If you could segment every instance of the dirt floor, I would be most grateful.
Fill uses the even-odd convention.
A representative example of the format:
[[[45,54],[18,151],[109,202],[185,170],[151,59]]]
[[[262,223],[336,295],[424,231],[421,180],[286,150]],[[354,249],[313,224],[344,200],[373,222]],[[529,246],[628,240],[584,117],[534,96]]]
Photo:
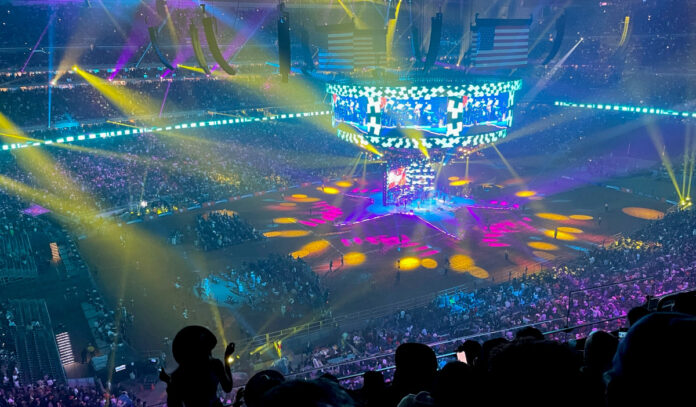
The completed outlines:
[[[464,231],[459,241],[411,216],[392,215],[343,226],[313,223],[327,206],[341,209],[337,224],[347,218],[358,219],[371,211],[365,200],[359,196],[362,189],[375,190],[376,180],[350,180],[350,186],[334,185],[322,191],[316,185],[253,197],[123,227],[124,246],[105,248],[107,239],[96,235],[80,242],[81,250],[92,269],[96,269],[98,282],[111,301],[121,298],[136,305],[135,326],[130,332],[134,346],[141,349],[161,349],[165,337],[171,338],[182,325],[196,323],[214,327],[225,338],[236,338],[242,331],[255,334],[295,325],[318,317],[310,313],[299,319],[281,318],[280,312],[262,313],[244,306],[234,307],[207,304],[198,298],[193,287],[210,274],[274,253],[290,254],[300,251],[330,292],[330,303],[334,315],[368,309],[419,296],[428,295],[453,286],[492,283],[539,270],[541,264],[554,259],[571,259],[612,238],[617,233],[634,230],[651,221],[637,217],[654,210],[664,213],[669,205],[662,201],[569,178],[528,177],[512,178],[507,170],[486,160],[471,163],[470,171],[476,203],[469,208],[459,208],[450,219]],[[264,241],[205,252],[195,247],[195,217],[209,210],[232,210],[270,236]],[[441,177],[464,177],[464,163],[447,166]],[[175,229],[184,233],[184,243],[173,247],[167,239]],[[138,247],[143,235],[159,244],[157,248]],[[399,244],[383,244],[383,240],[397,237]],[[400,271],[400,282],[396,282],[397,260]],[[481,187],[482,183],[491,183],[486,192]],[[665,181],[651,180],[657,187]],[[341,256],[350,261],[341,266]],[[330,260],[334,266],[332,272],[328,271]],[[187,319],[182,314],[182,309],[187,309]],[[410,263],[416,264],[413,269],[407,270]]]

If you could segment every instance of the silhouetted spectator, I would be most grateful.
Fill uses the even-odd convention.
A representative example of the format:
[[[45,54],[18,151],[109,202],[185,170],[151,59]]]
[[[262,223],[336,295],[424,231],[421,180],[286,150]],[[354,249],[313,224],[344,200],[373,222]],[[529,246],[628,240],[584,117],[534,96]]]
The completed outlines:
[[[516,340],[524,339],[543,340],[544,337],[541,331],[533,327],[525,327],[516,332],[515,337]]]
[[[356,397],[363,402],[366,407],[376,407],[385,405],[384,394],[385,388],[384,375],[380,372],[372,371],[368,371],[363,374],[363,384],[362,388],[355,392]]]
[[[584,380],[585,392],[588,396],[592,405],[600,405],[604,403],[605,385],[602,374],[611,368],[613,358],[618,345],[618,338],[611,334],[603,331],[594,331],[586,340],[584,346],[584,365],[581,371]]]
[[[466,364],[475,367],[478,362],[477,361],[481,356],[482,350],[482,346],[479,342],[472,340],[467,340],[457,348],[456,352],[464,352],[466,356]]]
[[[567,347],[559,343],[551,341],[519,341],[506,345],[492,356],[489,366],[490,380],[489,392],[491,405],[519,405],[556,406],[560,403],[567,406],[585,406],[579,378],[579,370],[580,366],[576,357]]]
[[[696,335],[696,317],[679,313],[653,313],[641,319],[628,331],[626,336],[619,345],[613,361],[613,367],[607,374],[607,400],[609,406],[644,405],[683,405],[686,401],[693,398],[693,387],[696,382],[696,349],[693,342]]]
[[[243,390],[243,399],[246,407],[256,407],[261,406],[261,400],[265,393],[284,382],[285,380],[284,376],[279,372],[274,370],[264,370],[257,373],[250,378]]]
[[[479,398],[477,393],[480,391],[482,382],[472,367],[462,362],[454,361],[445,365],[437,374],[433,388],[432,395],[436,402],[438,407],[451,407],[460,406],[464,404],[476,405]]]
[[[353,400],[346,391],[342,389],[334,382],[322,379],[308,381],[300,381],[298,380],[286,382],[275,387],[268,392],[262,399],[262,407],[285,407],[289,406],[316,407],[351,407],[356,405]]]
[[[223,406],[217,396],[218,384],[225,393],[231,392],[233,385],[229,359],[234,352],[235,344],[230,342],[225,351],[225,362],[212,358],[211,352],[217,344],[217,340],[212,332],[201,326],[187,326],[180,330],[175,337],[172,344],[172,354],[179,366],[170,376],[161,370],[160,379],[167,384],[167,406],[175,407]]]
[[[510,343],[504,338],[498,337],[485,341],[482,345],[481,355],[479,359],[478,368],[484,372],[488,370],[488,364],[491,358],[498,349],[499,348]]]
[[[645,316],[650,314],[650,311],[646,308],[642,306],[631,308],[627,314],[629,326],[635,325],[639,320]]]
[[[387,391],[387,406],[396,406],[400,402],[402,398],[409,394],[417,394],[422,391],[430,391],[432,387],[437,369],[437,359],[434,351],[426,345],[418,343],[406,343],[401,345],[396,349],[395,358],[395,365],[394,378],[391,386]]]

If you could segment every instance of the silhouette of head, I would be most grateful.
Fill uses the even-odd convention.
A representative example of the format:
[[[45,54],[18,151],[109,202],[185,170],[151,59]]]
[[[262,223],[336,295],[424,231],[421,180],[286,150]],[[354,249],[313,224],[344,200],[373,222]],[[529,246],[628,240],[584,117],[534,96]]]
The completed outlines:
[[[459,346],[456,351],[459,352],[465,352],[466,357],[468,365],[473,366],[477,363],[476,360],[480,358],[482,350],[482,346],[479,342],[472,340],[467,340]]]
[[[403,343],[397,349],[395,355],[395,363],[396,367],[394,375],[394,384],[411,393],[415,394],[422,390],[427,390],[431,385],[437,370],[437,359],[434,351],[428,345],[417,343]]]
[[[381,372],[373,371],[368,371],[363,374],[363,389],[367,391],[382,391],[385,386],[384,376]]]
[[[579,386],[579,362],[571,350],[565,346],[553,341],[518,341],[506,345],[490,359],[489,365],[490,381],[504,391],[495,392],[491,394],[494,405],[538,405],[542,400],[553,401],[554,405],[561,400],[567,404],[574,405],[578,403],[579,397],[568,401],[567,395],[581,393]]]
[[[667,312],[658,312],[645,316],[629,329],[625,338],[619,343],[612,368],[606,375],[608,404],[612,406],[621,405],[678,405],[692,397],[693,384],[696,380],[696,372],[693,368],[696,364],[696,349],[693,345],[693,339],[696,335],[696,317],[686,314]]]
[[[618,340],[615,336],[603,331],[595,331],[586,340],[584,348],[584,356],[585,366],[597,372],[604,372],[611,367],[612,361],[618,345]]]
[[[525,327],[516,332],[515,337],[516,340],[524,339],[541,340],[545,339],[542,332],[536,328],[532,327]]]
[[[201,326],[192,325],[182,328],[175,337],[172,344],[172,353],[175,360],[179,365],[186,365],[186,364],[208,359],[217,344],[217,340],[212,332],[206,328]]]
[[[435,401],[427,391],[423,391],[416,394],[410,394],[406,396],[398,403],[397,407],[436,407]]]
[[[337,384],[339,383],[338,378],[332,374],[328,373],[324,373],[319,377],[322,379],[324,379],[333,382]]]
[[[385,390],[386,386],[383,374],[381,372],[373,371],[366,371],[363,375],[363,386],[357,393],[367,407],[377,406],[381,406],[385,405]]]
[[[260,406],[263,395],[273,388],[283,383],[285,379],[281,373],[274,370],[263,370],[252,376],[247,383],[244,390],[244,400],[247,407],[255,407]]]
[[[501,348],[509,343],[505,338],[499,337],[485,341],[482,345],[481,355],[479,359],[479,368],[485,371],[488,369],[488,365],[489,361],[494,354]]]
[[[432,395],[439,407],[461,406],[464,400],[470,400],[469,396],[462,393],[464,389],[469,389],[476,386],[476,380],[474,369],[470,366],[462,362],[456,361],[447,363],[441,370],[437,372],[435,383],[433,387]]]
[[[296,380],[283,383],[273,388],[263,396],[261,405],[264,407],[281,407],[292,406],[315,407],[351,407],[355,405],[352,398],[334,382],[323,379],[316,379],[318,380],[306,381]]]
[[[642,306],[638,306],[640,307],[635,307],[629,310],[627,317],[630,326],[635,325],[639,320],[645,316],[650,314],[650,311],[646,308]]]

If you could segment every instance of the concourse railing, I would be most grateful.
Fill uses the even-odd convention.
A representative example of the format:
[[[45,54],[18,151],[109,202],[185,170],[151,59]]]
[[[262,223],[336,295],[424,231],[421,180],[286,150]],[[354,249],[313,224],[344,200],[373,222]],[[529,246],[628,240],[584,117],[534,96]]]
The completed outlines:
[[[595,328],[602,325],[604,330],[612,330],[624,325],[617,322],[627,319],[626,316],[620,316],[607,319],[586,324],[581,324],[569,327],[558,328],[542,331],[545,337],[553,337],[560,334],[566,335],[571,332],[580,329]],[[527,327],[537,327],[546,323],[559,322],[563,322],[562,318],[541,322],[483,334],[465,336],[446,341],[438,344],[447,344],[469,340],[485,340],[494,337],[505,337],[512,333]],[[344,387],[351,388],[360,387],[364,371],[341,376],[337,379]],[[439,353],[436,356],[439,365],[456,360],[456,352],[450,352]],[[385,379],[390,380],[396,367],[393,363],[391,364],[374,370],[385,374]],[[433,347],[438,345],[431,344],[429,346]],[[393,360],[393,352],[391,355]]]

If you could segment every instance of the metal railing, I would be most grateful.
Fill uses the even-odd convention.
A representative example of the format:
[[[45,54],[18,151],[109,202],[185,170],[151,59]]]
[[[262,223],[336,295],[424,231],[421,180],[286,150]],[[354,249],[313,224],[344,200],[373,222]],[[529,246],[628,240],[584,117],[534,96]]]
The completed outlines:
[[[511,333],[516,331],[525,327],[533,327],[544,326],[555,323],[561,323],[566,320],[562,318],[549,319],[551,320],[542,321],[521,326],[515,326],[498,330],[481,333],[473,334],[445,340],[428,343],[426,344],[431,347],[438,347],[466,340],[487,338],[500,336],[502,334]],[[288,375],[285,377],[290,379],[317,376],[317,373],[323,373],[327,371],[340,369],[342,367],[348,366],[352,364],[359,364],[367,361],[380,359],[391,358],[395,355],[395,350],[378,354],[367,357],[329,365]]]
[[[436,344],[428,345],[432,347],[446,343],[463,342],[467,340],[475,340],[484,336],[501,336],[497,334],[515,331],[528,327],[534,327],[555,321],[563,321],[563,318],[558,318],[553,320],[545,321],[487,333],[460,337]],[[561,333],[566,333],[577,329],[596,326],[600,324],[621,320],[627,317],[621,316],[607,319],[586,324],[581,324],[569,327],[559,328],[541,332],[546,336]],[[365,373],[361,372],[338,377],[339,382],[343,382],[360,377]],[[437,360],[455,356],[457,352],[447,352],[436,355]],[[394,370],[396,368],[395,364],[374,370],[378,372],[386,372]]]
[[[342,324],[363,320],[369,320],[384,317],[396,312],[413,310],[413,309],[429,305],[439,297],[452,295],[462,291],[468,291],[499,283],[486,280],[482,280],[481,286],[476,287],[479,280],[472,280],[472,282],[451,287],[435,292],[380,306],[310,322],[279,330],[257,335],[249,339],[238,342],[240,349],[272,343],[278,340],[283,340],[294,337],[318,333],[324,330],[337,328]],[[537,269],[541,271],[546,267],[552,267],[556,262],[567,260],[567,258],[558,258],[553,261],[546,261],[533,263],[526,266],[531,274]],[[523,266],[513,266],[515,272],[510,271],[509,275],[511,279],[519,278],[524,275]]]

